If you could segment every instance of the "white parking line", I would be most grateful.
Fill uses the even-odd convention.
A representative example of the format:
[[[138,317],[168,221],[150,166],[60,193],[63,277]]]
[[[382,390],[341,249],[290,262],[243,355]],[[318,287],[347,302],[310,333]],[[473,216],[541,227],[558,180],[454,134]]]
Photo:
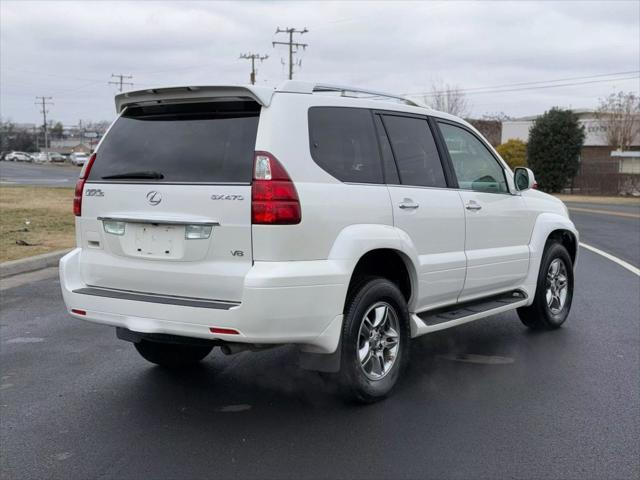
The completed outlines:
[[[638,276],[640,276],[640,269],[621,259],[599,249],[587,244],[580,242],[580,246],[585,248],[610,260],[628,270]]]

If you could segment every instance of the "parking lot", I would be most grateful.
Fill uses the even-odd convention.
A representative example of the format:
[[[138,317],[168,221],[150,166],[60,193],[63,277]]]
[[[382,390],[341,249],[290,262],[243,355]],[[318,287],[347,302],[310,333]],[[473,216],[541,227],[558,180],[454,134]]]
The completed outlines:
[[[285,347],[258,353],[242,353],[227,357],[216,351],[198,368],[186,373],[169,373],[144,362],[129,344],[117,340],[111,328],[80,322],[65,315],[55,268],[3,281],[1,331],[0,437],[2,478],[425,478],[637,478],[640,468],[640,428],[638,379],[640,375],[640,277],[600,255],[581,247],[573,310],[564,328],[555,332],[533,333],[525,329],[513,312],[417,339],[413,345],[410,369],[394,396],[381,403],[367,407],[345,404],[336,396],[331,383],[319,374],[297,369],[295,350]],[[638,208],[582,205],[571,212],[585,243],[601,248],[635,265],[640,265],[640,218]]]
[[[61,187],[73,187],[77,180],[81,168],[68,164],[39,164],[21,163],[4,161],[0,163],[0,185],[31,185]]]

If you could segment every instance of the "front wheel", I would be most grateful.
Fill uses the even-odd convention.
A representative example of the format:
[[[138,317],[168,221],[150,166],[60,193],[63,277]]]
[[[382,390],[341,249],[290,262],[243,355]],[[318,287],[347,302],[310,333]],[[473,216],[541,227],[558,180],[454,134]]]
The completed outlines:
[[[517,312],[522,322],[528,327],[534,329],[557,329],[564,323],[570,312],[573,297],[574,281],[572,260],[563,244],[554,242],[548,245],[543,255],[540,267],[534,300],[531,306],[518,308]]]
[[[213,347],[209,346],[175,344],[156,342],[143,340],[134,344],[135,348],[143,358],[152,363],[169,368],[182,368],[191,366],[197,363],[206,357],[211,351]]]
[[[409,352],[410,332],[408,308],[404,297],[396,285],[388,280],[374,277],[363,280],[352,292],[346,309],[343,327],[341,350],[341,365],[339,379],[343,392],[347,398],[366,403],[378,401],[388,395],[396,384],[408,360]]]

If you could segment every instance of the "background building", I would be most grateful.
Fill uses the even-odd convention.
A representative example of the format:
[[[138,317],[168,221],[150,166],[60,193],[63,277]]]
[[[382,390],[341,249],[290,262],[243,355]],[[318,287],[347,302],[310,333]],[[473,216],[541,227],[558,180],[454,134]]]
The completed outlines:
[[[640,135],[637,135],[627,151],[623,152],[618,151],[608,143],[606,134],[607,126],[597,119],[594,111],[588,110],[574,110],[579,118],[579,123],[585,127],[585,140],[580,156],[580,170],[567,189],[575,193],[606,195],[629,195],[640,196]],[[502,123],[501,144],[511,139],[519,139],[527,144],[530,129],[537,116],[532,116],[511,120],[507,120]]]

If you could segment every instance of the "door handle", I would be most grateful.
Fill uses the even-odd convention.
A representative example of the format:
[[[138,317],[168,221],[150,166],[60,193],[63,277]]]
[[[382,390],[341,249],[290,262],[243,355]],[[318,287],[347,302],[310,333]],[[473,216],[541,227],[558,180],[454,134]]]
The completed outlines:
[[[475,211],[483,209],[481,208],[483,207],[476,202],[472,200],[468,202],[465,207],[468,210]]]
[[[404,210],[405,209],[415,209],[419,208],[419,204],[411,202],[409,202],[405,200],[405,201],[399,204],[399,208]]]

